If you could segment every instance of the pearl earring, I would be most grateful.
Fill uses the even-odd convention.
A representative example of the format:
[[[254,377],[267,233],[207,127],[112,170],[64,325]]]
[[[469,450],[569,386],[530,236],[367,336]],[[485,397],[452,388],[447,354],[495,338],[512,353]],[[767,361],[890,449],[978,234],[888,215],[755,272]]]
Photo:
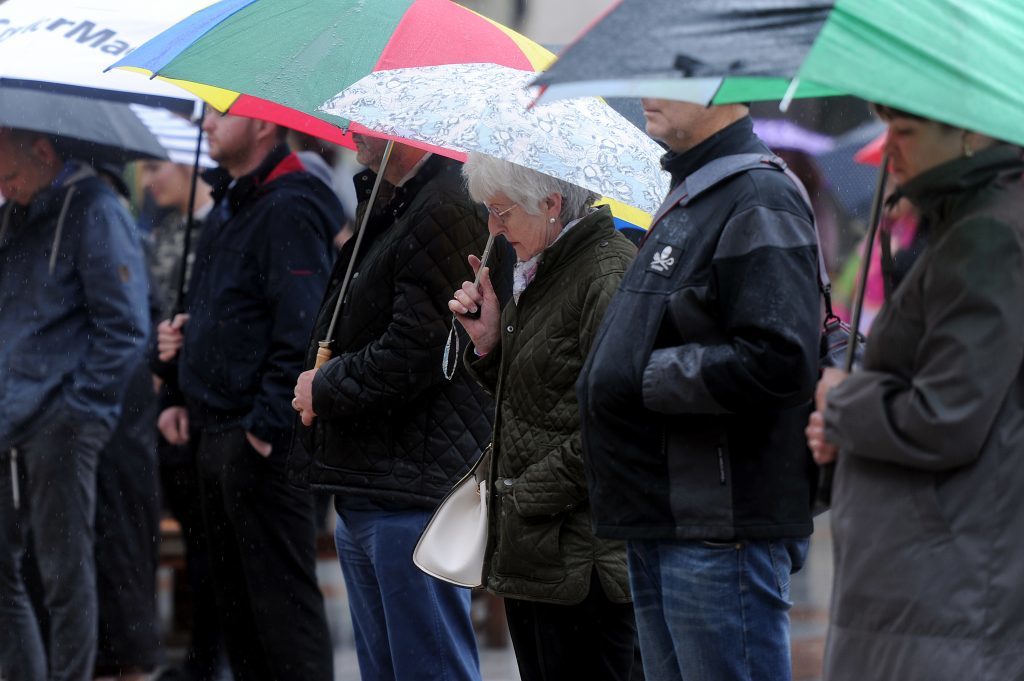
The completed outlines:
[[[974,155],[974,149],[970,145],[967,138],[967,134],[965,133],[962,139],[962,148],[963,156],[969,158]]]
[[[556,218],[554,217],[550,217],[549,219],[549,223],[554,224],[556,220]]]

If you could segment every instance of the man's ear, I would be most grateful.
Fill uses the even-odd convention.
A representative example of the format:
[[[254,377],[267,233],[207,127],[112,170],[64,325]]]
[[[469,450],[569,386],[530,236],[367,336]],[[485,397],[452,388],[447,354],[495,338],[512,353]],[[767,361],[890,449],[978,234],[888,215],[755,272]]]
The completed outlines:
[[[59,164],[61,160],[51,141],[44,136],[39,136],[34,139],[30,148],[33,155],[45,164],[49,166]]]
[[[252,119],[256,124],[255,128],[257,141],[261,142],[267,139],[272,139],[276,142],[278,141],[279,131],[279,126],[271,122],[257,119]]]

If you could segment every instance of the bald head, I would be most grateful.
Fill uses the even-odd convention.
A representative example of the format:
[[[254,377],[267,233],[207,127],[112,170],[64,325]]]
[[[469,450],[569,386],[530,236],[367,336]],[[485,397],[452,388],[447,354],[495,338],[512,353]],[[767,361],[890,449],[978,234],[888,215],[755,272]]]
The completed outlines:
[[[0,127],[0,193],[5,199],[21,205],[28,205],[39,191],[53,183],[63,167],[63,162],[48,137],[40,133]]]

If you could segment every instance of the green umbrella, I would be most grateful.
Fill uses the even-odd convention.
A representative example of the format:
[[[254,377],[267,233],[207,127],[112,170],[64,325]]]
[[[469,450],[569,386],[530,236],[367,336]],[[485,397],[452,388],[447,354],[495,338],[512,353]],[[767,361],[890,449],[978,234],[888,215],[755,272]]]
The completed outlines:
[[[852,95],[1019,144],[1024,144],[1024,2],[1017,0],[840,0],[832,11],[799,74],[801,80],[823,84]]]
[[[836,94],[849,94],[1024,145],[1024,89],[1024,0],[837,0],[809,42],[804,29],[828,2],[781,0],[736,0],[725,13],[710,5],[704,14],[657,12],[644,0],[624,0],[571,46],[536,83],[546,88],[540,99],[582,95],[663,97],[707,104],[720,104]],[[684,25],[701,20],[701,34],[675,40],[638,40],[645,32],[655,37],[670,35],[672,23]],[[621,37],[620,43],[611,43],[609,36]]]

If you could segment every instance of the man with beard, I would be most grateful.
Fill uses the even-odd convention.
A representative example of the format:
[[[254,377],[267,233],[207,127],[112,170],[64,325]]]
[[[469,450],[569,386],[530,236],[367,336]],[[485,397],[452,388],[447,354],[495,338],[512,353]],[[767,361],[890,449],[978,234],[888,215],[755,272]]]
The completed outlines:
[[[233,178],[229,186],[217,193],[198,245],[184,313],[159,325],[158,348],[162,362],[177,358],[177,380],[184,403],[167,407],[159,418],[160,431],[171,444],[187,443],[191,426],[199,435],[197,457],[204,516],[227,653],[237,681],[332,680],[332,652],[315,571],[315,525],[311,498],[287,485],[285,464],[294,416],[289,406],[294,378],[301,369],[303,351],[330,268],[331,236],[342,216],[340,203],[328,187],[311,175],[283,141],[284,129],[271,123],[210,112],[204,120],[211,155]]]

